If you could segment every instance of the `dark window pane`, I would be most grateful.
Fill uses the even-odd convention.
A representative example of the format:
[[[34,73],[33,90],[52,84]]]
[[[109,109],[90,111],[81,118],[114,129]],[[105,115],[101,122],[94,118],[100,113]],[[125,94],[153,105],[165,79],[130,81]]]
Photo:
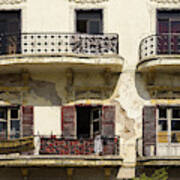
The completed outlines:
[[[99,122],[94,122],[93,125],[93,129],[94,133],[97,132],[99,132]]]
[[[93,120],[100,118],[100,113],[98,108],[97,110],[93,111]]]
[[[11,118],[16,119],[18,118],[18,109],[11,109]]]
[[[20,121],[18,120],[14,120],[12,121],[11,122],[11,138],[19,138],[20,136]]]
[[[78,20],[77,23],[77,32],[80,33],[87,33],[87,21],[85,20]]]
[[[100,23],[97,21],[90,21],[89,26],[89,33],[92,34],[96,34],[100,33]]]
[[[158,125],[158,126],[159,129],[157,130],[162,131],[167,131],[167,120],[159,120]]]
[[[168,19],[159,19],[158,22],[158,29],[159,33],[158,31],[159,34],[165,33],[168,33],[169,31],[169,24]]]
[[[80,10],[76,11],[76,28],[77,32],[83,33],[96,34],[102,33],[102,10]]]
[[[172,120],[171,123],[171,130],[174,131],[180,131],[180,121]]]
[[[0,138],[4,138],[7,137],[7,123],[5,122],[0,122]]]
[[[167,118],[167,109],[165,108],[159,108],[159,118]]]
[[[6,119],[6,110],[4,109],[0,109],[0,119]]]
[[[172,118],[180,118],[180,108],[176,108],[172,110]]]
[[[171,142],[176,143],[180,143],[180,138],[179,133],[174,133],[174,131],[171,135]]]

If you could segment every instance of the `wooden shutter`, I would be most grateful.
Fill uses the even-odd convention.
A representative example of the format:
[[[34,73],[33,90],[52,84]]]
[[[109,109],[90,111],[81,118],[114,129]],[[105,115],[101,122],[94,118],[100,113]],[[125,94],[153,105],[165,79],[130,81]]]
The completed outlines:
[[[34,122],[33,121],[34,117],[33,113],[34,114],[33,106],[22,106],[22,128],[23,136],[32,136],[33,134],[33,126]]]
[[[115,125],[115,106],[103,106],[102,111],[102,136],[107,137],[114,137]]]
[[[76,136],[76,111],[75,106],[66,106],[62,107],[62,133],[63,137],[68,139],[69,138],[75,138]]]
[[[143,151],[144,155],[149,156],[150,156],[154,153],[151,151],[154,151],[155,154],[156,146],[156,107],[154,106],[145,106],[143,109]]]

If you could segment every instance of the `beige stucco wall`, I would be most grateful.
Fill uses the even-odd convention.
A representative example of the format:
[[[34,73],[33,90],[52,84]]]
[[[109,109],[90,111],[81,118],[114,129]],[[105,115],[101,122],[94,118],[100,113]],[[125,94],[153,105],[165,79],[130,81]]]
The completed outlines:
[[[138,47],[141,40],[145,37],[156,32],[156,8],[162,8],[169,9],[174,8],[178,9],[179,3],[175,2],[167,3],[170,1],[159,3],[153,2],[149,0],[131,0],[131,2],[124,0],[111,0],[100,3],[78,3],[70,2],[67,0],[28,0],[20,5],[18,4],[0,5],[0,9],[22,9],[22,31],[25,32],[71,32],[75,32],[75,9],[103,9],[104,16],[103,17],[104,22],[103,29],[105,33],[119,33],[119,53],[124,59],[124,66],[121,74],[115,76],[112,82],[113,86],[113,90],[109,95],[108,99],[102,98],[102,102],[114,103],[117,105],[116,126],[116,134],[121,136],[121,155],[126,163],[134,166],[136,159],[136,139],[142,136],[142,107],[146,104],[151,104],[151,100],[149,94],[146,89],[144,80],[141,74],[136,71],[136,66],[139,60],[138,53]],[[37,73],[34,69],[31,73],[31,79],[29,83],[30,89],[17,97],[11,97],[10,101],[20,97],[22,102],[26,104],[33,104],[35,107],[35,133],[51,134],[51,132],[59,134],[60,133],[60,105],[71,102],[85,100],[85,98],[73,98],[67,101],[66,99],[67,95],[65,90],[66,84],[66,79],[65,68],[60,70],[57,68],[55,72],[47,68],[43,73],[39,68]],[[84,72],[77,71],[74,84],[77,86],[96,86],[100,84],[103,86],[104,82],[100,72],[93,72],[93,68],[89,69]],[[160,76],[162,85],[167,79],[171,82],[171,78],[165,78]],[[179,86],[179,79],[173,81]],[[7,96],[3,95],[6,101]],[[4,83],[4,78],[0,80]]]

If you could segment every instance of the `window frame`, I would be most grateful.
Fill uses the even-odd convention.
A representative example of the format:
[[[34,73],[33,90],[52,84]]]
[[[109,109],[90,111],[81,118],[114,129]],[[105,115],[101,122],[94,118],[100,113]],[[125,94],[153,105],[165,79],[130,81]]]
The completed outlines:
[[[172,137],[173,133],[179,133],[180,135],[180,129],[178,130],[172,130],[172,121],[180,121],[180,117],[178,118],[173,118],[173,110],[175,109],[179,109],[180,112],[180,106],[158,106],[160,107],[156,108],[156,128],[157,126],[156,130],[156,134],[157,134],[156,138],[156,142],[159,144],[179,144],[180,142],[180,140],[176,142],[174,142],[172,141]],[[167,130],[165,131],[159,131],[159,121],[162,120],[166,120],[167,122]],[[162,108],[166,108],[166,118],[160,118],[159,115],[159,110]],[[166,134],[162,136],[166,136],[166,141],[168,142],[160,142],[159,137],[159,133]],[[162,139],[161,141],[163,141]]]
[[[7,123],[6,132],[6,137],[1,138],[4,139],[16,139],[15,137],[11,137],[11,133],[12,133],[11,127],[12,121],[19,121],[19,136],[18,138],[22,136],[22,123],[21,116],[20,107],[18,106],[1,106],[0,109],[3,109],[5,112],[6,119],[0,119],[0,122],[5,122]],[[11,111],[12,109],[16,109],[18,111],[17,116],[18,114],[17,118],[11,118]]]
[[[89,34],[93,35],[98,34],[103,34],[104,16],[103,18],[104,14],[104,12],[102,8],[95,9],[95,8],[93,9],[75,9],[75,31],[76,33],[85,34]],[[101,18],[95,18],[97,19],[93,18],[89,17],[90,18],[85,17],[87,18],[81,18],[78,20],[82,20],[86,21],[87,24],[86,31],[85,33],[78,32],[77,26],[78,18],[78,11],[81,12],[79,11],[86,12],[92,12],[90,11],[98,12],[99,10]],[[92,22],[95,21],[99,23],[99,33],[90,33],[90,22]]]

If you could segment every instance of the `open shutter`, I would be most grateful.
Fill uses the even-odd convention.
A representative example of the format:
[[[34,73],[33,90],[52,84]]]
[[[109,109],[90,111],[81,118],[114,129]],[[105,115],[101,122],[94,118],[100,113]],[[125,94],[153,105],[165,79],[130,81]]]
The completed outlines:
[[[145,106],[143,110],[143,152],[145,156],[151,156],[155,155],[156,147],[156,107],[154,106]]]
[[[114,137],[115,125],[114,126],[115,122],[115,106],[103,106],[102,111],[102,136],[107,137]]]
[[[33,106],[22,106],[22,128],[23,136],[32,136],[33,134],[33,115],[34,113]]]
[[[76,136],[76,111],[75,106],[66,106],[62,107],[62,133],[63,137],[68,139],[69,138],[75,138]]]

